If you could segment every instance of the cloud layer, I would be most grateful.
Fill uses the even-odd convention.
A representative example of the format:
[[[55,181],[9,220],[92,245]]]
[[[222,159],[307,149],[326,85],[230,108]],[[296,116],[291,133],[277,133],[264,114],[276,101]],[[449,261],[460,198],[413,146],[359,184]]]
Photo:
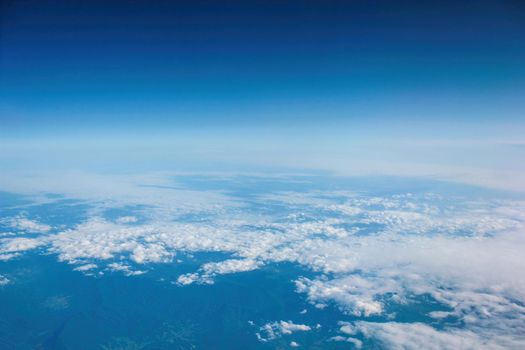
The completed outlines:
[[[339,191],[265,192],[250,197],[232,196],[219,192],[136,186],[138,192],[119,196],[111,203],[88,196],[92,208],[86,220],[66,229],[19,214],[4,218],[2,222],[12,234],[0,236],[0,260],[11,260],[31,250],[55,254],[59,260],[73,265],[75,270],[90,275],[114,272],[132,276],[147,273],[152,264],[175,263],[181,258],[196,253],[222,253],[227,257],[205,261],[195,270],[179,276],[171,282],[183,286],[191,284],[211,284],[225,275],[250,271],[281,262],[297,264],[309,272],[308,277],[297,275],[294,282],[296,291],[314,307],[321,309],[332,305],[340,310],[342,319],[380,317],[393,320],[382,322],[354,321],[341,324],[333,341],[345,341],[358,348],[370,338],[394,348],[413,349],[429,342],[436,348],[522,348],[525,343],[525,278],[521,271],[525,271],[525,202],[519,200],[449,196],[427,193],[399,193],[380,195]],[[409,307],[423,297],[430,297],[442,309],[426,313],[429,323],[397,323],[392,306]],[[281,321],[268,323],[259,329],[258,338],[262,341],[269,341],[292,332],[309,330],[310,326]],[[109,206],[139,205],[142,195],[145,201],[139,217],[129,213],[111,218],[103,215]],[[168,193],[160,198],[154,197],[159,191]],[[188,193],[195,197],[185,205]],[[7,276],[2,276],[2,281],[9,281]]]

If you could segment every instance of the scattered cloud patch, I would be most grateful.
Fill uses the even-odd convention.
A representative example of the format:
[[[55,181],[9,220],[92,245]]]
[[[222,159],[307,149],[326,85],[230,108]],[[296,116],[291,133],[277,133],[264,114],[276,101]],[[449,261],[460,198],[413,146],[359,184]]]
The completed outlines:
[[[177,282],[182,285],[188,285],[193,283],[206,284],[212,284],[215,276],[220,275],[251,271],[256,269],[262,265],[260,262],[249,259],[230,259],[218,262],[207,263],[202,266],[199,273],[191,273],[179,276]]]
[[[129,266],[122,263],[110,263],[109,265],[108,263],[108,268],[110,271],[121,272],[127,276],[134,276],[141,275],[146,273],[146,271],[138,270],[134,270]]]
[[[95,264],[84,264],[86,265],[81,265],[73,269],[76,271],[84,272],[92,270],[97,268],[98,266]]]
[[[16,256],[11,253],[17,253],[34,249],[44,244],[43,240],[28,238],[19,237],[15,238],[0,239],[0,253],[3,255],[7,255]]]
[[[182,286],[189,285],[194,283],[205,284],[213,284],[213,280],[209,279],[207,279],[203,276],[202,276],[197,273],[190,273],[179,276],[177,279],[177,284]]]
[[[45,233],[51,230],[53,228],[49,225],[45,224],[27,218],[24,216],[15,216],[17,217],[9,218],[2,221],[6,224],[12,228],[12,229],[24,231],[32,233]]]
[[[10,280],[6,277],[2,275],[0,275],[0,287],[3,286],[4,286],[10,283]]]
[[[0,261],[7,261],[12,259],[20,255],[19,253],[0,253]]]
[[[431,350],[480,349],[500,350],[507,349],[519,349],[525,347],[525,341],[503,336],[494,336],[494,334],[478,333],[466,330],[451,329],[437,330],[431,326],[423,323],[373,322],[359,321],[352,324],[343,324],[340,331],[347,335],[360,335],[365,338],[377,340],[385,347],[393,349],[405,349],[410,350],[427,349]],[[338,339],[349,341],[349,339],[358,340],[351,337],[348,338],[341,336]]]
[[[260,332],[256,333],[257,339],[262,342],[267,342],[273,340],[282,336],[291,334],[295,332],[303,332],[313,330],[310,326],[302,324],[296,324],[291,321],[283,321],[279,321],[268,323],[260,327]]]

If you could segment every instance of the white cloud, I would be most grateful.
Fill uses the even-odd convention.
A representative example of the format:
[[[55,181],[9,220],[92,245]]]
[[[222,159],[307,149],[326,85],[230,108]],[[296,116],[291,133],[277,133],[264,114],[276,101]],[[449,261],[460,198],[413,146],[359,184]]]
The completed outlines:
[[[246,259],[230,259],[218,262],[207,263],[202,266],[199,273],[190,273],[179,276],[177,282],[181,285],[188,285],[193,283],[206,284],[213,284],[213,278],[217,275],[236,273],[250,271],[257,269],[262,264],[254,260]]]
[[[83,272],[95,269],[98,267],[96,264],[87,264],[79,266],[73,269],[76,271],[78,271]]]
[[[131,267],[122,263],[111,263],[107,265],[109,270],[112,271],[121,272],[125,274],[127,276],[135,276],[144,274],[147,271],[137,270],[132,270]]]
[[[134,223],[138,221],[138,219],[134,216],[123,216],[116,219],[116,221],[117,223],[121,224]]]
[[[283,335],[289,335],[295,332],[303,332],[313,330],[310,326],[302,324],[296,324],[291,321],[283,321],[279,321],[268,323],[260,327],[260,332],[256,333],[258,340],[262,342],[267,342],[273,340],[282,336]]]
[[[361,349],[363,345],[362,341],[356,338],[351,337],[347,337],[346,340],[346,342],[353,344],[354,347],[358,349]]]
[[[115,200],[103,202],[98,209],[125,204],[143,204],[151,206],[144,220],[139,221],[133,216],[125,216],[112,221],[94,215],[70,229],[53,234],[41,229],[42,234],[34,238],[27,238],[7,236],[0,238],[0,260],[6,260],[40,246],[43,252],[57,254],[59,260],[74,264],[79,271],[86,271],[92,265],[131,276],[144,273],[144,269],[135,270],[137,265],[171,262],[179,253],[214,252],[226,253],[229,257],[219,260],[204,261],[196,270],[178,277],[176,283],[182,286],[194,283],[211,284],[218,275],[250,271],[272,263],[287,262],[299,264],[313,273],[309,278],[297,276],[296,289],[315,307],[321,309],[331,304],[348,314],[363,316],[386,316],[388,302],[410,304],[417,296],[428,295],[450,310],[445,313],[434,312],[429,315],[448,328],[446,332],[392,324],[393,328],[379,329],[377,325],[360,326],[359,332],[379,338],[395,332],[421,332],[422,336],[440,338],[456,335],[446,318],[452,318],[464,325],[466,334],[481,334],[490,328],[493,336],[512,345],[523,340],[519,335],[525,333],[525,277],[517,271],[525,271],[525,202],[516,200],[471,200],[459,197],[448,198],[431,194],[403,194],[380,197],[348,192],[273,193],[254,199],[259,204],[274,204],[287,208],[280,213],[263,215],[254,214],[247,204],[218,193],[209,195],[194,191],[142,187],[136,188],[137,179],[128,180],[122,188],[115,190]],[[262,341],[294,331],[281,321],[264,325],[258,335]],[[184,223],[176,220],[182,212],[198,215],[203,220]],[[343,340],[360,347],[360,340],[346,333]],[[77,192],[87,198],[90,191],[84,189]],[[185,195],[198,197],[185,203]],[[148,179],[158,185],[164,182]]]
[[[345,334],[352,335],[360,334],[366,338],[372,338],[380,343],[388,349],[401,350],[416,350],[421,349],[436,350],[479,349],[502,350],[505,349],[522,349],[525,345],[525,339],[517,340],[514,338],[489,334],[478,333],[466,330],[456,330],[452,329],[438,330],[428,325],[421,323],[407,323],[389,322],[379,323],[359,321],[352,324],[344,324],[341,328],[341,332]]]
[[[324,300],[334,301],[340,305],[343,310],[356,316],[368,316],[383,313],[383,306],[381,302],[374,300],[375,296],[390,293],[395,293],[399,288],[396,283],[386,280],[379,281],[387,283],[380,283],[376,280],[355,275],[351,275],[340,279],[330,280],[310,280],[306,278],[301,278],[296,281],[297,292],[307,293],[309,300],[315,304]]]
[[[2,275],[0,275],[0,287],[3,286],[4,286],[10,283],[10,280],[6,277]]]
[[[8,238],[0,240],[0,251],[2,254],[9,253],[16,253],[20,252],[34,249],[42,245],[43,243],[41,240],[37,239],[17,237],[18,238]]]
[[[219,275],[251,271],[256,269],[262,265],[261,263],[254,260],[248,259],[231,259],[223,261],[208,263],[204,264],[201,268],[201,275],[194,281],[202,283],[210,284],[215,276]]]
[[[177,280],[177,284],[182,285],[189,285],[194,283],[197,282],[201,284],[212,284],[213,282],[214,281],[208,279],[204,279],[203,277],[196,273],[190,273],[179,276]]]
[[[363,342],[360,340],[356,338],[352,337],[338,335],[338,336],[331,337],[329,340],[331,341],[342,342],[346,342],[351,344],[357,349],[361,349],[363,345]]]
[[[20,255],[19,253],[0,253],[0,261],[7,261],[12,259]]]
[[[10,218],[2,221],[14,229],[35,233],[45,233],[51,230],[52,228],[51,226],[46,224],[40,223],[34,220],[29,219],[23,216],[15,216],[17,217]]]

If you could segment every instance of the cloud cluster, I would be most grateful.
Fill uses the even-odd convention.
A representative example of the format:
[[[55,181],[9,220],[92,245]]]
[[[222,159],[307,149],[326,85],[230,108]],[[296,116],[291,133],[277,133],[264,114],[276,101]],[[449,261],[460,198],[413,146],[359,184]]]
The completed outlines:
[[[225,261],[207,263],[203,265],[198,273],[190,273],[179,276],[177,283],[181,285],[188,285],[196,282],[202,284],[212,284],[215,276],[219,275],[250,271],[255,270],[263,264],[257,260],[247,259],[230,259]]]
[[[438,330],[426,324],[421,323],[375,322],[358,321],[353,323],[341,323],[340,331],[343,335],[332,338],[333,340],[350,342],[357,348],[362,348],[362,342],[354,336],[359,335],[367,339],[372,338],[380,343],[385,348],[397,350],[416,350],[420,349],[439,350],[474,349],[502,350],[507,349],[522,349],[525,345],[525,340],[502,336],[495,334],[491,334],[491,337],[484,337],[478,333],[467,330],[452,329]]]
[[[517,200],[481,199],[442,196],[428,193],[373,196],[362,193],[321,191],[265,193],[250,199],[160,187],[140,187],[137,193],[124,194],[124,189],[132,186],[126,181],[125,186],[115,194],[119,204],[140,204],[141,195],[148,209],[140,220],[132,214],[109,220],[98,214],[111,204],[103,201],[91,217],[69,229],[54,232],[50,225],[20,216],[5,219],[11,229],[39,233],[30,237],[0,236],[0,260],[12,259],[26,251],[38,248],[43,252],[56,254],[59,260],[73,265],[76,271],[95,275],[111,271],[131,276],[146,273],[151,264],[168,263],[188,254],[210,252],[225,253],[228,257],[206,260],[195,270],[179,276],[174,282],[182,286],[194,283],[210,284],[223,275],[251,271],[273,263],[287,262],[300,265],[310,272],[309,277],[296,276],[295,290],[315,307],[322,308],[332,304],[341,310],[341,314],[353,317],[392,316],[394,322],[358,322],[342,324],[334,340],[350,342],[357,348],[368,338],[399,348],[421,347],[418,339],[429,339],[439,348],[454,343],[458,349],[484,347],[497,349],[499,344],[507,348],[519,348],[525,340],[525,277],[519,272],[525,270],[525,202]],[[428,313],[433,325],[396,322],[389,305],[409,305],[424,296],[432,298],[443,310]],[[289,332],[310,330],[309,326],[280,321],[263,325],[258,334],[260,341],[269,341]],[[185,195],[176,200],[176,194],[201,196],[184,205]],[[182,219],[184,213],[199,219]],[[163,198],[154,197],[163,192]]]
[[[25,216],[19,215],[20,216],[13,217],[6,220],[5,219],[0,222],[10,227],[13,229],[19,231],[33,233],[45,233],[51,230],[52,228],[50,225],[44,224],[34,220],[29,219]]]
[[[289,335],[295,332],[303,332],[313,330],[310,326],[303,324],[296,324],[291,321],[284,321],[279,321],[268,323],[260,327],[260,331],[256,333],[257,339],[262,342],[267,342],[273,340],[282,336],[283,335]]]

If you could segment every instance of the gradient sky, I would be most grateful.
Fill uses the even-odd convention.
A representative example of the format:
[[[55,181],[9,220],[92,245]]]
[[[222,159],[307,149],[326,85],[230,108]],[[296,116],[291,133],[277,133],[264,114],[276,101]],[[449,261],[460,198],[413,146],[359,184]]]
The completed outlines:
[[[482,172],[493,179],[473,182],[492,185],[517,183],[513,188],[525,188],[517,174],[524,174],[520,160],[525,154],[525,5],[519,1],[95,1],[7,1],[2,2],[0,13],[0,161],[6,167],[31,167],[43,163],[73,167],[83,163],[106,164],[121,160],[143,164],[193,161],[216,162],[325,170],[351,175],[372,173],[410,175],[427,175],[464,180]]]

